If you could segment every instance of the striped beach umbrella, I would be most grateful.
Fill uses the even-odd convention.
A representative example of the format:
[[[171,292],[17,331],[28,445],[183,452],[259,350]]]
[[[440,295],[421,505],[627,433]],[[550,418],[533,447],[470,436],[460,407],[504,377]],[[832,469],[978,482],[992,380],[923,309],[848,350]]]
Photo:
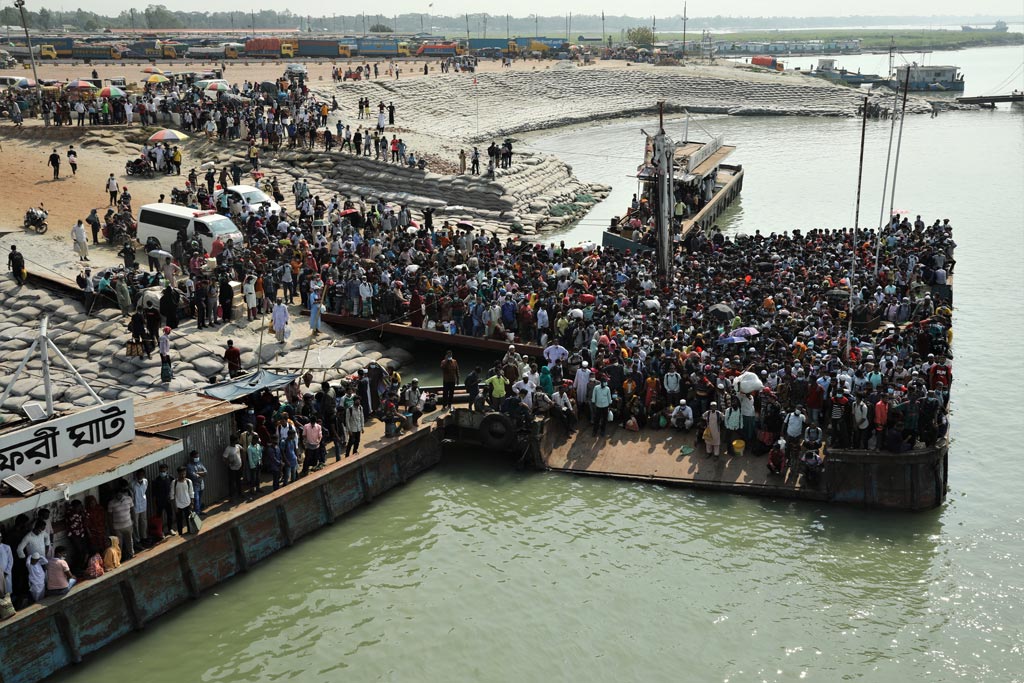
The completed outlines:
[[[189,136],[179,131],[172,129],[163,129],[151,135],[148,139],[151,142],[179,142],[189,139]]]
[[[67,90],[87,91],[97,89],[97,85],[79,78],[68,83],[64,88]]]
[[[115,86],[105,86],[98,93],[99,96],[105,98],[126,97],[126,93],[121,89]]]
[[[171,79],[169,79],[161,74],[154,74],[145,79],[145,82],[152,84],[156,84],[168,82]]]
[[[14,85],[19,88],[31,88],[36,87],[37,83],[34,79],[26,78],[22,77]]]
[[[153,65],[145,67],[142,71],[145,73],[152,74],[163,75],[164,72],[159,68]]]
[[[207,91],[214,92],[225,92],[230,90],[230,86],[228,86],[225,82],[221,81],[215,81],[206,85],[203,89]]]

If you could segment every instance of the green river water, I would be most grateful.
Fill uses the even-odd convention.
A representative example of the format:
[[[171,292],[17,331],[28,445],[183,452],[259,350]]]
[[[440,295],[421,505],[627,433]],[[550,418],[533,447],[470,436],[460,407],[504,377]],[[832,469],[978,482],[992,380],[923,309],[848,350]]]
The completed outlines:
[[[462,453],[309,538],[57,678],[63,681],[114,680],[137,676],[150,683],[193,681],[866,681],[1024,681],[1024,535],[1022,506],[1024,419],[1013,400],[1024,370],[1019,347],[1024,328],[1021,279],[1024,274],[1024,114],[1006,109],[908,118],[905,130],[896,207],[929,219],[950,217],[958,243],[950,494],[942,509],[916,514],[894,514],[748,498],[554,474],[519,472],[485,452]],[[859,120],[711,117],[698,123],[740,147],[732,159],[748,169],[742,197],[720,223],[725,229],[743,231],[853,225]],[[571,232],[571,240],[599,238],[600,228],[629,202],[645,120],[553,134],[530,143],[570,160],[580,178],[615,185],[615,194]],[[1021,63],[1024,50],[1000,48],[962,51],[951,58],[967,72],[969,94],[993,87]],[[870,122],[862,226],[878,222],[888,122]],[[428,379],[438,359],[428,358],[413,369]],[[683,124],[673,120],[669,132],[679,139]]]

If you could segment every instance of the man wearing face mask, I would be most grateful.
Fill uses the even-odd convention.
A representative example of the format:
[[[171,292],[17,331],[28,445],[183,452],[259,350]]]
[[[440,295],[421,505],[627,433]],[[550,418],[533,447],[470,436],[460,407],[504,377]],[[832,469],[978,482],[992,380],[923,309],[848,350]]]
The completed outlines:
[[[189,453],[189,458],[186,468],[188,479],[192,482],[194,494],[194,512],[200,516],[202,513],[202,493],[205,487],[204,480],[207,473],[207,469],[200,460],[198,452],[194,450]]]
[[[187,531],[187,520],[194,501],[198,497],[198,492],[194,490],[194,484],[188,469],[180,466],[177,471],[177,478],[171,483],[169,500],[175,509],[178,529],[178,533],[184,535]],[[199,460],[196,454],[194,459]],[[172,528],[169,533],[174,533]]]
[[[595,410],[593,430],[593,435],[597,436],[599,430],[602,437],[606,436],[606,429],[608,421],[608,414],[612,399],[611,390],[608,385],[606,377],[602,377],[599,384],[594,388],[591,399]]]
[[[173,523],[174,519],[174,507],[172,502],[171,487],[173,480],[169,473],[167,464],[161,464],[156,478],[150,483],[151,493],[151,503],[154,507],[154,514],[160,516],[163,521],[163,528],[168,535],[174,535]]]
[[[803,434],[806,418],[803,414],[802,407],[798,405],[784,420],[785,435],[787,442],[790,446],[799,442]]]

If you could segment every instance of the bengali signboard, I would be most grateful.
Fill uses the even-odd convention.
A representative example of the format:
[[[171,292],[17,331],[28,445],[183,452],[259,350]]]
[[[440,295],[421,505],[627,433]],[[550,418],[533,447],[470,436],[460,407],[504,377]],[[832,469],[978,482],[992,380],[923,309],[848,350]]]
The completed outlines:
[[[124,399],[85,410],[74,414],[40,423],[0,436],[0,479],[15,473],[25,476],[95,453],[132,440],[135,434],[133,399]]]

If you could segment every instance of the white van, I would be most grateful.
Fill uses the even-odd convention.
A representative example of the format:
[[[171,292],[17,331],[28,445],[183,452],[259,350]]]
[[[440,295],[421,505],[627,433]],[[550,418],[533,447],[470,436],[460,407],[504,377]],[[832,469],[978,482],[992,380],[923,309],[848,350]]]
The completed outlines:
[[[137,238],[144,246],[150,236],[156,238],[162,249],[169,250],[182,232],[189,238],[197,236],[206,251],[210,252],[215,237],[219,236],[225,244],[230,238],[237,245],[243,244],[243,237],[238,227],[229,219],[211,210],[203,211],[171,204],[156,203],[141,206],[138,219]]]

